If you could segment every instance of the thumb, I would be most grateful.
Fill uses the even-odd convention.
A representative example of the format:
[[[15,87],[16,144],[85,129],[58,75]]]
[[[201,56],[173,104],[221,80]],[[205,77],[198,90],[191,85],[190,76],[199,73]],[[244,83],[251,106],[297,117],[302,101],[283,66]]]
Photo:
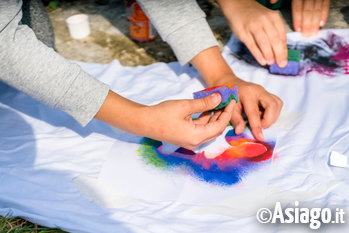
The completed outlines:
[[[203,98],[191,100],[190,109],[190,110],[192,114],[195,113],[205,112],[213,109],[219,105],[221,101],[222,98],[220,94],[219,93],[215,93],[211,95]]]

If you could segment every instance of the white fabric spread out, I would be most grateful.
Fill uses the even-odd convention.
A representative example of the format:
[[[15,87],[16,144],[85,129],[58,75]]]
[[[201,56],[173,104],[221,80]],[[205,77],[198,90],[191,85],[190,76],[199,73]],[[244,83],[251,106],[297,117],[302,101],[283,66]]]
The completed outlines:
[[[145,163],[139,155],[141,138],[126,133],[95,120],[83,128],[65,113],[48,107],[0,82],[0,216],[20,216],[44,226],[55,227],[71,232],[151,232],[155,233],[186,232],[310,232],[308,224],[260,224],[256,218],[257,209],[264,207],[273,209],[276,202],[280,201],[283,207],[292,207],[297,200],[301,207],[316,207],[343,208],[349,215],[349,169],[329,165],[329,157],[332,150],[349,157],[349,45],[349,30],[321,31],[319,38],[303,39],[297,32],[288,35],[289,47],[299,49],[302,53],[301,71],[299,75],[290,77],[269,74],[268,70],[255,64],[233,36],[223,51],[224,56],[239,78],[263,85],[268,91],[277,95],[285,102],[280,119],[272,128],[265,131],[267,138],[276,142],[273,158],[257,168],[248,172],[239,183],[224,186],[203,181],[187,174],[181,169],[165,171]],[[152,104],[171,99],[192,98],[192,93],[206,87],[194,68],[173,63],[168,64],[160,63],[142,67],[122,67],[117,60],[107,64],[78,63],[88,73],[111,86],[112,90],[132,100],[145,104]],[[323,224],[319,232],[349,232],[349,223],[343,224]],[[213,154],[223,145],[227,131],[214,142],[199,148]]]

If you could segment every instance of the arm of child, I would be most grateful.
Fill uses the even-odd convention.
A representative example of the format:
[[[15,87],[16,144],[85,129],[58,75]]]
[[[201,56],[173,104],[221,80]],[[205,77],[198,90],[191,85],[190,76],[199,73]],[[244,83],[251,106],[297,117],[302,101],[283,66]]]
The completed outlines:
[[[5,0],[0,2],[0,80],[12,86],[49,106],[62,110],[71,115],[83,126],[95,117],[100,120],[135,134],[149,137],[192,149],[205,142],[213,139],[223,132],[231,117],[233,104],[221,111],[219,116],[210,118],[208,113],[204,114],[196,120],[191,119],[191,113],[204,112],[214,108],[220,103],[220,96],[216,95],[199,100],[184,100],[168,101],[152,106],[141,105],[126,99],[109,90],[107,85],[95,79],[83,71],[79,66],[68,61],[39,41],[29,27],[19,24],[21,17],[21,6],[20,2]]]
[[[150,19],[157,29],[162,38],[167,41],[175,52],[180,63],[184,64],[190,61],[199,71],[209,86],[214,86],[222,84],[233,83],[237,85],[240,99],[239,103],[234,107],[234,111],[231,120],[237,134],[243,133],[245,125],[242,115],[243,110],[246,113],[252,129],[253,134],[256,139],[263,140],[262,128],[268,127],[275,122],[279,115],[282,107],[282,101],[276,96],[265,91],[264,88],[258,85],[246,82],[236,77],[223,58],[218,48],[218,44],[206,20],[204,14],[194,0],[180,0],[176,1],[168,0],[159,1],[153,0],[138,0]]]
[[[113,126],[134,134],[148,137],[169,143],[189,149],[193,149],[204,143],[214,139],[220,135],[225,129],[231,118],[235,102],[233,101],[226,107],[222,110],[217,112],[212,116],[206,112],[216,107],[220,102],[221,96],[217,93],[201,99],[191,100],[176,100],[166,101],[156,105],[151,106],[147,106],[136,103],[124,98],[110,90],[107,98],[95,117],[96,118]],[[191,118],[191,114],[198,113],[204,112],[198,119],[194,120]]]
[[[94,117],[101,106],[108,93],[109,86],[97,80],[86,73],[77,65],[70,62],[61,56],[37,39],[32,29],[27,26],[20,23],[22,16],[21,5],[21,1],[1,0],[0,6],[0,80],[53,108],[57,108],[67,113],[76,119],[81,125],[85,126]]]

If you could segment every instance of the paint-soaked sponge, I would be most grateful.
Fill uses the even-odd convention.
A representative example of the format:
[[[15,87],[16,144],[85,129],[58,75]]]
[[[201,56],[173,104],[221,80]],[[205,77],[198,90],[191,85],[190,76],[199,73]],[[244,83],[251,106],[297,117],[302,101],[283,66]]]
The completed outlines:
[[[277,65],[276,63],[270,66],[269,67],[269,72],[273,74],[293,75],[297,75],[299,73],[299,69],[300,65],[299,62],[292,61],[288,61],[287,65],[286,66],[282,68]]]
[[[288,61],[287,65],[283,68],[279,67],[275,62],[273,65],[269,66],[269,72],[273,74],[293,75],[297,75],[299,73],[300,63],[299,64],[301,55],[299,51],[297,50],[288,50]]]
[[[209,88],[193,93],[194,99],[198,99],[206,97],[214,93],[218,93],[222,96],[221,101],[219,105],[213,109],[211,110],[218,110],[228,105],[233,98],[237,103],[238,101],[238,95],[237,86],[233,84],[224,84],[226,85],[217,86]]]
[[[301,55],[300,51],[296,50],[289,49],[288,52],[288,61],[293,61],[300,62]]]

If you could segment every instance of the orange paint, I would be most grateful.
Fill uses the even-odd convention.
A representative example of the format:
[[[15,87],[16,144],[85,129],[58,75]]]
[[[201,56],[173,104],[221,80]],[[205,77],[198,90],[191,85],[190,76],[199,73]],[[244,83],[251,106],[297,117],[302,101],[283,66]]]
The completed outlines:
[[[147,41],[154,40],[155,36],[153,32],[152,26],[149,19],[143,11],[141,7],[140,7],[138,3],[133,3],[131,7],[132,9],[132,14],[129,18],[130,24],[130,37],[134,40],[141,42],[145,42]]]

